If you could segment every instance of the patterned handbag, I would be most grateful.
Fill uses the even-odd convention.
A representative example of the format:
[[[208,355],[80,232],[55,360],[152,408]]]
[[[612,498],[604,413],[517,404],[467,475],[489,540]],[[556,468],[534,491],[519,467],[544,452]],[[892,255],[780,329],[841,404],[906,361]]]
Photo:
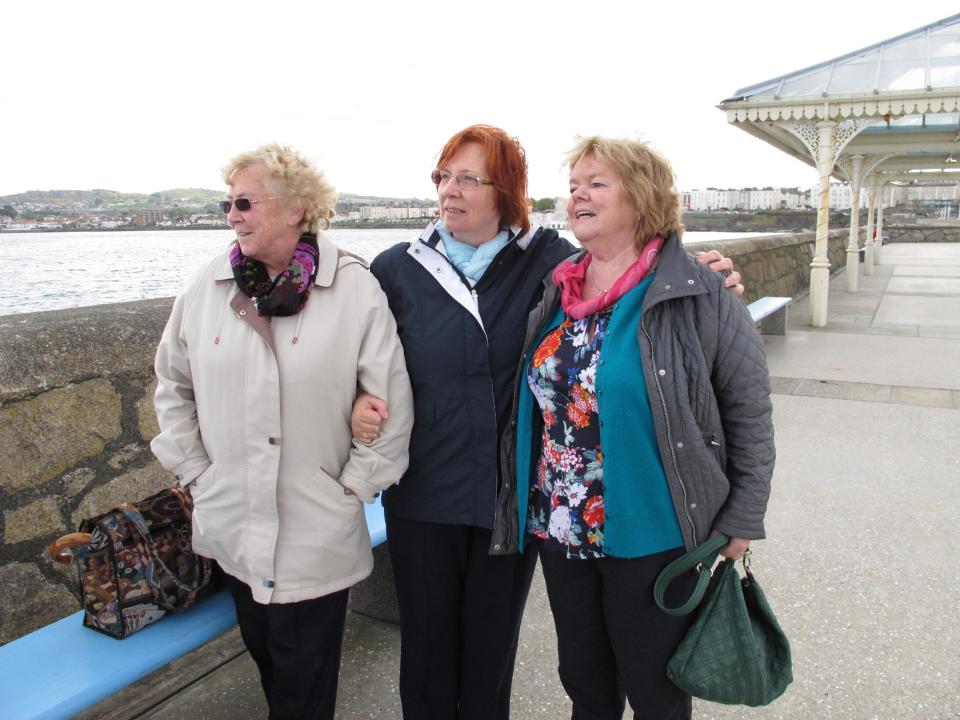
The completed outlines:
[[[735,561],[728,559],[721,563],[711,576],[709,569],[729,539],[726,535],[718,535],[672,562],[658,575],[654,591],[656,603],[661,610],[673,615],[688,614],[703,601],[696,619],[679,644],[667,667],[667,675],[675,685],[693,696],[719,703],[753,706],[767,705],[781,695],[793,679],[790,646],[749,566],[748,554],[743,560],[746,577],[740,578]],[[668,608],[662,603],[667,587],[675,578],[696,567],[699,571],[698,582],[690,598],[680,607]]]
[[[67,564],[73,562],[77,569],[84,612],[84,625],[121,639],[159,619],[168,612],[189,608],[198,598],[212,590],[212,561],[193,553],[191,545],[192,498],[177,484],[135,504],[122,504],[105,513],[82,521],[78,532],[62,536],[50,546],[50,555],[56,561]]]

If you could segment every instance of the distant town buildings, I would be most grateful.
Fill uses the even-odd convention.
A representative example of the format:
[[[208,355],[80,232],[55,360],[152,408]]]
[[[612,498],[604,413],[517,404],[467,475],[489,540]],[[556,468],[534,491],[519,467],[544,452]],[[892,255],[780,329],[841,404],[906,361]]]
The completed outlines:
[[[185,227],[227,227],[225,215],[212,211],[212,201],[188,203],[181,202],[168,208],[151,207],[123,213],[76,203],[57,206],[24,203],[2,207],[9,214],[0,214],[0,230],[7,231]],[[782,211],[817,209],[819,202],[819,189],[780,188],[767,187],[731,189],[711,188],[680,191],[682,211],[692,213]],[[438,216],[439,208],[435,202],[346,196],[337,205],[334,224],[347,223],[351,225],[382,224],[419,226]],[[917,212],[926,206],[946,218],[956,211],[960,195],[960,185],[891,185],[885,188],[885,206],[906,208]],[[532,204],[530,210],[531,225],[557,229],[567,229],[566,196],[554,198],[554,209],[535,211]],[[850,210],[853,201],[851,187],[848,183],[831,183],[829,204],[832,210]],[[861,208],[867,208],[867,191],[862,189],[858,200]],[[549,207],[549,202],[540,200],[536,207]]]

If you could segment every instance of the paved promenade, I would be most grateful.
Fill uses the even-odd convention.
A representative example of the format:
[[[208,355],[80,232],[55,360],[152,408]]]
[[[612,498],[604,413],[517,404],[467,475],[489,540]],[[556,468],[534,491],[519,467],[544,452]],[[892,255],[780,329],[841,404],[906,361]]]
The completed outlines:
[[[873,277],[860,276],[860,293],[848,294],[843,272],[831,281],[828,328],[810,329],[805,296],[792,307],[788,335],[765,338],[773,382],[778,459],[767,523],[768,540],[754,544],[754,570],[793,644],[795,682],[772,707],[752,710],[697,702],[694,718],[946,720],[960,718],[960,581],[957,568],[960,504],[960,244],[895,244],[884,246],[882,263]],[[99,706],[84,718],[140,717],[158,720],[265,718],[266,713],[254,667],[234,631]],[[399,635],[396,626],[351,614],[348,622],[337,718],[400,718],[397,684]],[[538,574],[526,612],[514,684],[513,717],[520,720],[569,718],[569,705],[557,679],[553,628],[542,582]]]

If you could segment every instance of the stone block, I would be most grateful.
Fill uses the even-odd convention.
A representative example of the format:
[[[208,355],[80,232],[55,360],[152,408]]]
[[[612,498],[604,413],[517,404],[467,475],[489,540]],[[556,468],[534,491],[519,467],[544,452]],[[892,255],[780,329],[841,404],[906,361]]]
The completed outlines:
[[[4,598],[0,606],[0,644],[9,642],[25,634],[74,612],[79,609],[78,601],[67,588],[49,582],[34,565],[23,563],[13,563],[0,568],[0,597]]]
[[[62,502],[60,498],[55,496],[41,499],[20,508],[4,512],[4,544],[9,545],[35,539],[63,531],[65,525],[61,506]]]
[[[127,472],[100,486],[93,489],[83,498],[71,517],[71,523],[76,527],[83,519],[106,512],[122,502],[135,502],[145,498],[174,483],[173,477],[156,462],[151,462],[149,465]]]
[[[112,468],[116,470],[121,470],[139,460],[145,448],[135,443],[124,446],[118,451],[112,454],[107,460],[107,464]]]
[[[119,437],[121,430],[121,414],[120,397],[108,380],[94,379],[77,385],[50,391],[31,399],[18,402],[0,409],[0,489],[9,493],[46,482],[73,466],[101,452],[107,443]]]
[[[891,402],[895,403],[944,408],[954,408],[952,391],[947,389],[941,389],[895,386],[892,389]]]
[[[157,422],[154,403],[154,395],[156,390],[157,382],[155,378],[153,381],[145,390],[144,396],[137,403],[138,430],[141,439],[147,443],[160,432]]]
[[[170,311],[172,299],[168,298],[5,316],[0,316],[0,400],[14,399],[42,388],[62,387],[81,378],[127,376],[150,380],[157,344]]]
[[[79,495],[95,478],[96,474],[91,468],[82,467],[64,474],[61,478],[61,482],[64,494],[69,500]]]

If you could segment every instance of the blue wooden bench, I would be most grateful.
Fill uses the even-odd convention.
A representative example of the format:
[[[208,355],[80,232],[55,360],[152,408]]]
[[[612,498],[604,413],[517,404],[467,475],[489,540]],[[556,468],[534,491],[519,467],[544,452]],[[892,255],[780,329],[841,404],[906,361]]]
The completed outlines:
[[[232,628],[236,623],[234,606],[228,591],[221,591],[182,613],[174,613],[121,641],[82,626],[82,610],[0,647],[0,717],[4,720],[54,720],[70,718]],[[380,498],[373,504],[365,505],[366,519],[373,547],[386,541],[386,528]]]
[[[793,302],[791,297],[770,297],[761,298],[748,305],[751,317],[755,323],[760,325],[761,334],[785,335],[787,324],[787,308]]]

